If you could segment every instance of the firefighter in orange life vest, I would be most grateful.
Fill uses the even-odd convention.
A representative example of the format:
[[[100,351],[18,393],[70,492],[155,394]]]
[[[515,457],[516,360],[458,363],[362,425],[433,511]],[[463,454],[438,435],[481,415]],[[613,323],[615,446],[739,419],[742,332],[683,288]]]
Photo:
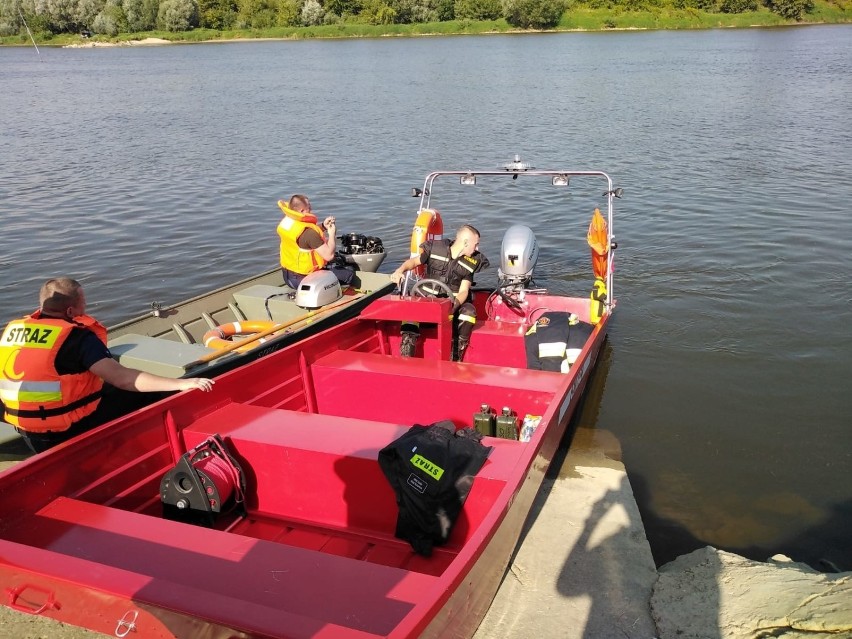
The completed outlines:
[[[292,196],[287,204],[279,199],[278,205],[284,215],[276,230],[280,238],[280,262],[285,281],[290,287],[297,289],[303,278],[310,273],[328,267],[337,277],[341,284],[350,284],[354,278],[354,270],[336,264],[336,218],[328,215],[321,224],[313,212],[308,197],[298,194]]]
[[[439,280],[447,284],[454,294],[454,316],[457,320],[456,351],[453,360],[461,362],[469,343],[470,337],[476,321],[476,311],[474,306],[469,300],[471,287],[475,273],[489,266],[489,262],[479,250],[480,232],[472,226],[464,224],[457,232],[454,240],[445,239],[428,241],[422,244],[420,254],[407,260],[390,276],[397,285],[402,281],[404,274],[422,264],[426,265],[425,278]],[[413,323],[403,323],[400,351],[402,357],[413,357],[419,337],[419,327]]]
[[[107,330],[93,318],[85,314],[86,300],[80,282],[63,277],[49,280],[40,289],[40,309],[23,318],[11,321],[0,336],[0,401],[4,420],[13,425],[34,452],[40,452],[118,416],[120,407],[103,400],[104,382],[118,389],[143,392],[173,391],[190,389],[211,390],[214,380],[201,378],[171,379],[125,367],[113,359],[106,345]]]

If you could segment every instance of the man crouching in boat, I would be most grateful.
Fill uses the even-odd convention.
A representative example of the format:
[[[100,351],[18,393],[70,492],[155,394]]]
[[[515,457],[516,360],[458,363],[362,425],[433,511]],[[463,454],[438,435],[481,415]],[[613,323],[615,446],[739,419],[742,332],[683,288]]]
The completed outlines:
[[[306,275],[330,265],[329,269],[336,275],[341,284],[350,284],[354,278],[354,270],[340,266],[334,265],[336,254],[336,217],[328,216],[321,224],[313,212],[309,200],[306,196],[298,194],[292,196],[287,204],[281,199],[277,204],[285,215],[276,229],[280,238],[280,262],[285,281],[292,289],[297,289],[302,280]]]
[[[201,378],[171,379],[125,367],[113,359],[106,345],[107,333],[105,328],[93,318],[85,314],[86,301],[82,286],[75,280],[63,277],[46,281],[40,291],[40,309],[21,319],[10,322],[0,338],[0,413],[21,435],[33,452],[38,453],[118,416],[117,408],[102,400],[105,382],[121,390],[144,392],[172,391],[192,389],[211,390],[214,380]]]
[[[391,275],[392,280],[399,285],[406,273],[425,263],[426,267],[425,278],[438,280],[448,285],[454,294],[454,317],[457,322],[457,344],[455,361],[462,361],[476,321],[476,311],[474,305],[468,300],[475,273],[490,266],[486,257],[479,252],[480,232],[472,226],[467,224],[459,228],[454,239],[429,240],[421,245],[419,255],[408,259]],[[419,337],[419,326],[415,323],[403,323],[400,353],[402,357],[413,357]]]

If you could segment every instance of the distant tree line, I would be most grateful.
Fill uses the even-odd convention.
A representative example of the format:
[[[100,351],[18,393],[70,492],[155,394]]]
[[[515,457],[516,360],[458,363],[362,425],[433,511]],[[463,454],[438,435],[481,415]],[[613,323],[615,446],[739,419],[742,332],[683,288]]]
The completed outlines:
[[[663,7],[700,10],[706,12],[739,13],[756,10],[761,4],[788,19],[798,19],[813,8],[813,0],[0,0],[0,36],[18,35],[24,28],[23,18],[32,31],[48,34],[73,33],[89,33],[109,35],[153,31],[187,31],[198,27],[219,30],[310,26],[346,23],[381,25],[466,20],[472,21],[505,19],[512,27],[542,29],[555,27],[570,5],[626,11]]]

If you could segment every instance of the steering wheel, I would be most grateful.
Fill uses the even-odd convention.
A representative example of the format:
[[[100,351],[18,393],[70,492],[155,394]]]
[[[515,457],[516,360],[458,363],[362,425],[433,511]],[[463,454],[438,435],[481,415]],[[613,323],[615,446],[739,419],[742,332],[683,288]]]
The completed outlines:
[[[455,294],[447,284],[439,280],[431,278],[424,278],[415,283],[410,292],[411,296],[428,297],[436,297],[438,296],[434,293],[422,289],[426,286],[439,289],[451,299],[455,298]]]

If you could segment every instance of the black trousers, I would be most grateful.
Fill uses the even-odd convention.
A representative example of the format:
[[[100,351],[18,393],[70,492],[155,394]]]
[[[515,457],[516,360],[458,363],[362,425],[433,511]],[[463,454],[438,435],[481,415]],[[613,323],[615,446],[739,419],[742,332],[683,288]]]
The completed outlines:
[[[472,332],[474,327],[474,323],[464,320],[458,320],[460,315],[464,315],[475,318],[476,316],[476,309],[472,303],[466,302],[459,307],[454,313],[454,339],[464,340],[468,341]],[[402,323],[401,331],[415,334],[419,336],[419,325],[412,323]]]
[[[354,269],[342,266],[332,266],[327,269],[334,273],[338,280],[343,285],[350,285],[354,279],[355,273]],[[299,274],[282,267],[282,273],[286,284],[295,290],[297,290],[305,275]]]
[[[39,453],[44,451],[116,418],[139,408],[160,398],[165,397],[167,393],[140,393],[120,390],[105,384],[98,406],[94,412],[73,424],[66,431],[34,432],[26,431],[16,427],[16,430],[33,453]]]

